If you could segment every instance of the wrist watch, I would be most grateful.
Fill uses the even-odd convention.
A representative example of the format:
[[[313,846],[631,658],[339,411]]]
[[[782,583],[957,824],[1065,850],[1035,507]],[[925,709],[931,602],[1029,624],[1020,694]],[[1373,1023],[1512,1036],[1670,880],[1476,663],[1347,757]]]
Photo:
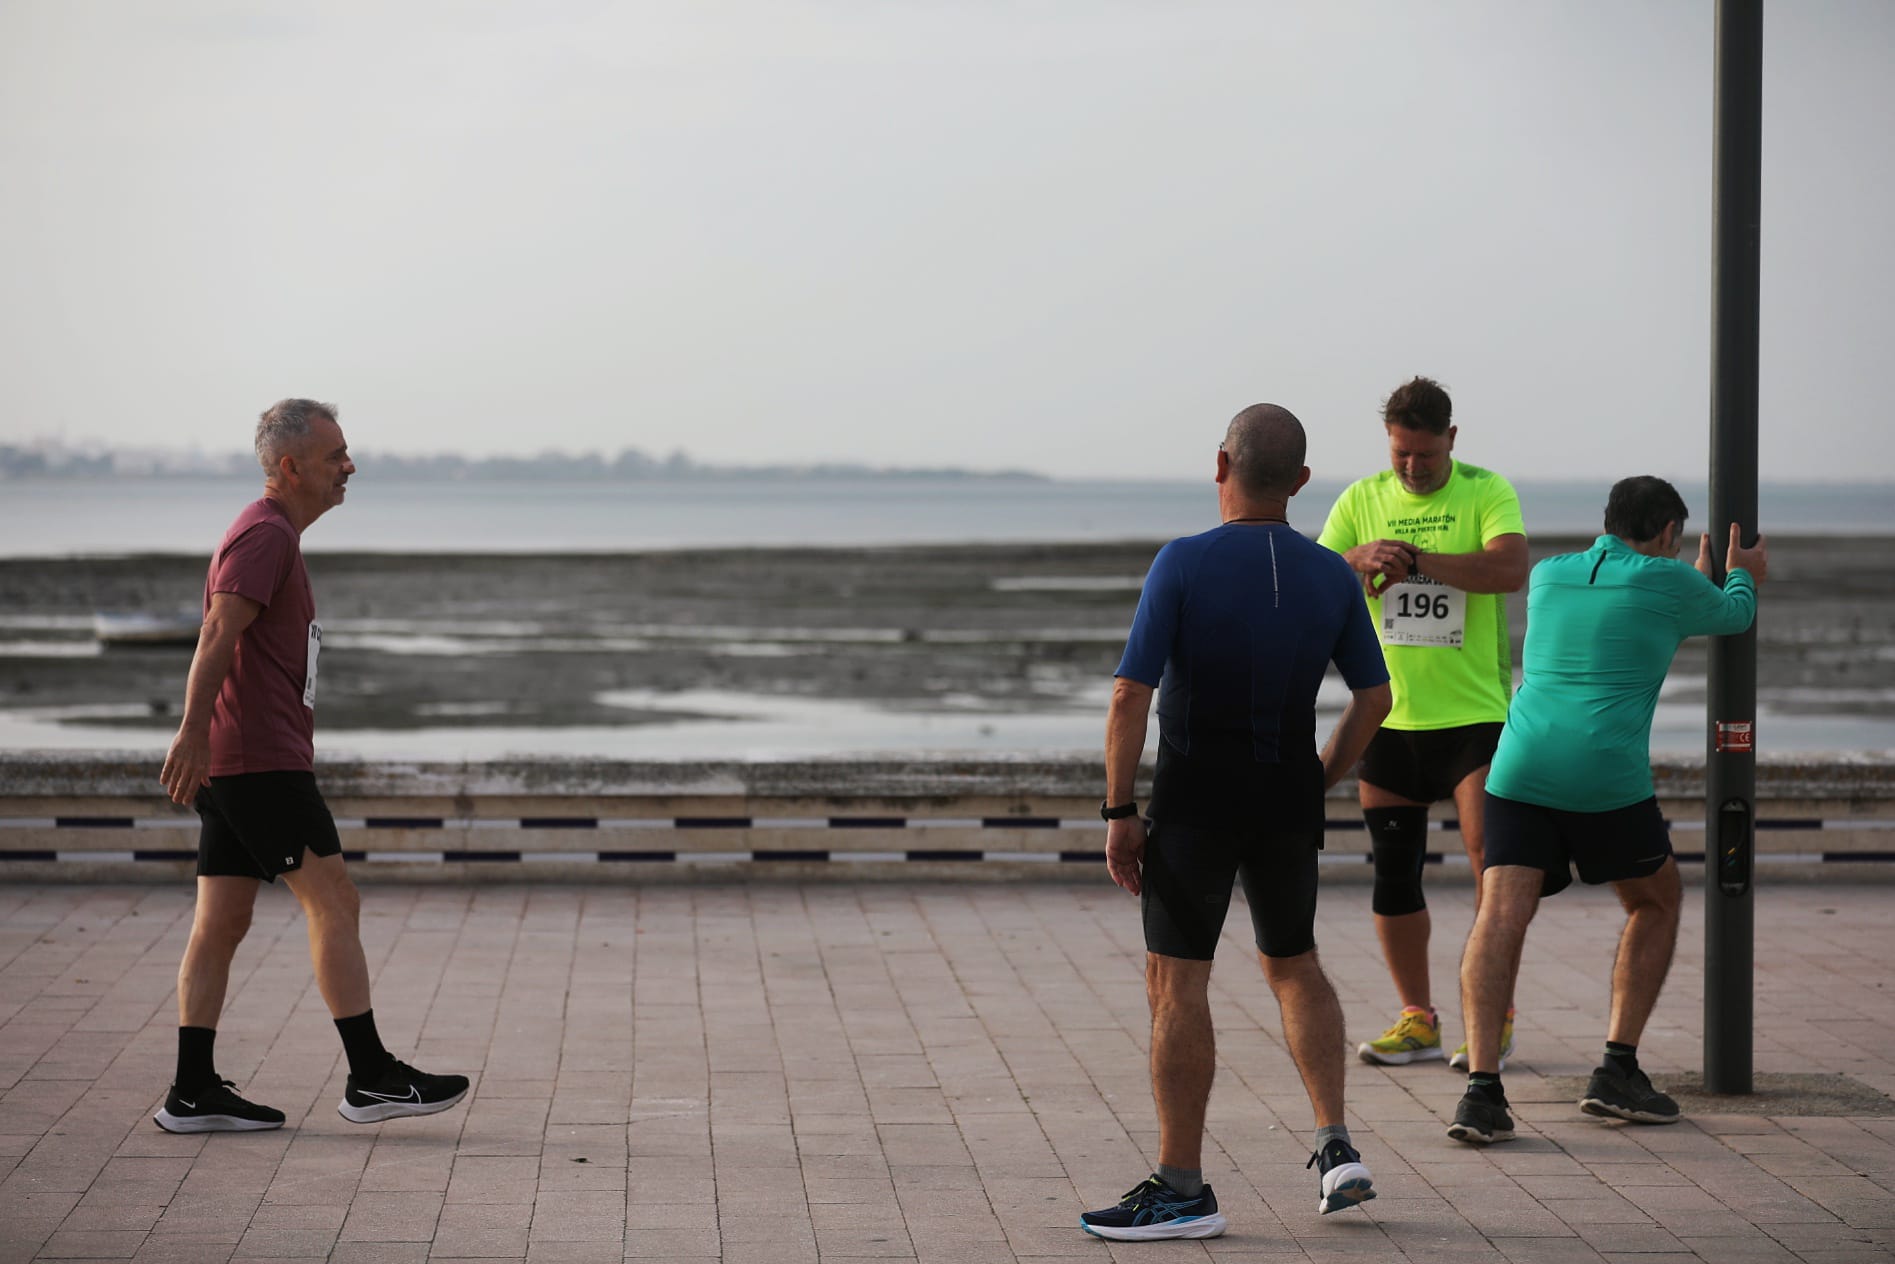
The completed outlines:
[[[1138,806],[1136,801],[1129,801],[1123,805],[1112,806],[1102,799],[1100,807],[1101,820],[1110,821],[1136,816],[1138,812]]]

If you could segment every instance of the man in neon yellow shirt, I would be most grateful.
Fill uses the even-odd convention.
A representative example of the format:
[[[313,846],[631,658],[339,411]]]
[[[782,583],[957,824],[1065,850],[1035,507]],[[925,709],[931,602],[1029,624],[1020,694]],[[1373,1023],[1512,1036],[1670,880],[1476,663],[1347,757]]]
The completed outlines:
[[[1372,908],[1377,934],[1403,1008],[1400,1018],[1380,1037],[1357,1046],[1364,1060],[1398,1065],[1443,1056],[1440,1022],[1432,1004],[1428,963],[1431,923],[1421,885],[1429,806],[1451,798],[1476,881],[1476,910],[1482,861],[1482,799],[1488,766],[1507,715],[1513,673],[1503,595],[1525,585],[1529,554],[1517,496],[1504,477],[1452,458],[1457,428],[1451,424],[1451,399],[1439,383],[1420,376],[1395,389],[1383,407],[1392,468],[1355,482],[1337,498],[1319,542],[1344,556],[1361,578],[1391,675],[1395,705],[1362,759],[1357,784],[1376,866]],[[1502,1048],[1511,1049],[1511,1015]],[[1453,1062],[1465,1065],[1465,1045]]]

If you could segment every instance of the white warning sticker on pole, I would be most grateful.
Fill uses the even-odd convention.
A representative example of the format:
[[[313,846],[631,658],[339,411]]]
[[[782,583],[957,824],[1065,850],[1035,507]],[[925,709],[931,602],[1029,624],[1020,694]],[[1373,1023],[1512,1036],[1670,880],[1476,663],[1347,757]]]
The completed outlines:
[[[1717,721],[1715,725],[1715,750],[1720,753],[1754,753],[1754,721]]]

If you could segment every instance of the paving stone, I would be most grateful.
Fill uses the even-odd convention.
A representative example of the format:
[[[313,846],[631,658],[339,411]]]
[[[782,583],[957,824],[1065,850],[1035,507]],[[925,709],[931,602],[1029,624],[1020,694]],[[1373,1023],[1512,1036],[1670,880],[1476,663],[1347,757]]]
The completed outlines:
[[[234,1254],[238,1244],[235,1238],[226,1241],[203,1235],[154,1233],[148,1236],[133,1257],[134,1264],[223,1264]]]
[[[468,1103],[437,1116],[357,1129],[333,1114],[345,1069],[309,969],[294,902],[265,900],[233,972],[219,1060],[291,1118],[280,1133],[175,1138],[149,1125],[175,1037],[168,990],[191,912],[187,889],[1,888],[9,925],[60,926],[82,911],[95,933],[87,963],[0,957],[0,1257],[233,1262],[326,1257],[348,1264],[467,1260],[576,1264],[652,1259],[767,1264],[826,1259],[1146,1261],[1151,1249],[1090,1240],[1075,1221],[1149,1170],[1157,1140],[1144,1059],[1149,1040],[1136,903],[1087,886],[1016,884],[476,888],[374,886],[363,927],[386,1037],[420,1061],[477,1075]],[[1732,1264],[1882,1259],[1895,1250],[1895,1117],[1790,1115],[1705,1108],[1672,1129],[1628,1128],[1580,1116],[1562,1079],[1586,1075],[1602,1038],[1604,978],[1621,917],[1608,891],[1566,893],[1540,910],[1523,969],[1520,1050],[1508,1074],[1523,1139],[1482,1151],[1444,1137],[1460,1082],[1437,1067],[1350,1067],[1350,1122],[1382,1196],[1358,1212],[1314,1215],[1307,1104],[1235,909],[1212,995],[1221,1058],[1203,1158],[1232,1226],[1224,1239],[1171,1245],[1166,1258],[1216,1261],[1451,1259],[1516,1264],[1713,1259]],[[1877,989],[1895,945],[1875,887],[1774,888],[1773,917],[1760,927],[1760,1071],[1850,1075],[1875,1088],[1895,1088],[1895,1059],[1878,1042],[1895,1018],[1895,989]],[[1386,979],[1367,927],[1367,888],[1326,889],[1317,927],[1352,1035],[1386,1025]],[[1677,968],[1640,1050],[1659,1081],[1687,1082],[1698,1053],[1701,908],[1689,901]],[[1432,891],[1442,978],[1450,977],[1472,906],[1463,886]]]
[[[54,1234],[39,1250],[37,1259],[131,1259],[148,1237],[145,1231],[62,1229]]]

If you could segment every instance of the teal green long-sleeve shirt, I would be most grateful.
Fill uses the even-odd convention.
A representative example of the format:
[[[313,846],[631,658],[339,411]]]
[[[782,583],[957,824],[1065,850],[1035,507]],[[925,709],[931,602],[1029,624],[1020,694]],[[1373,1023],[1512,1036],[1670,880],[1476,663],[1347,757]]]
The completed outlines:
[[[1649,752],[1650,731],[1660,688],[1678,647],[1690,635],[1733,635],[1749,628],[1756,614],[1756,586],[1747,570],[1731,570],[1721,590],[1688,563],[1640,554],[1615,535],[1606,534],[1587,551],[1548,558],[1533,568],[1530,581],[1523,682],[1515,696],[1485,785],[1488,791],[1503,798],[1571,811],[1604,812],[1639,802],[1654,794]]]

